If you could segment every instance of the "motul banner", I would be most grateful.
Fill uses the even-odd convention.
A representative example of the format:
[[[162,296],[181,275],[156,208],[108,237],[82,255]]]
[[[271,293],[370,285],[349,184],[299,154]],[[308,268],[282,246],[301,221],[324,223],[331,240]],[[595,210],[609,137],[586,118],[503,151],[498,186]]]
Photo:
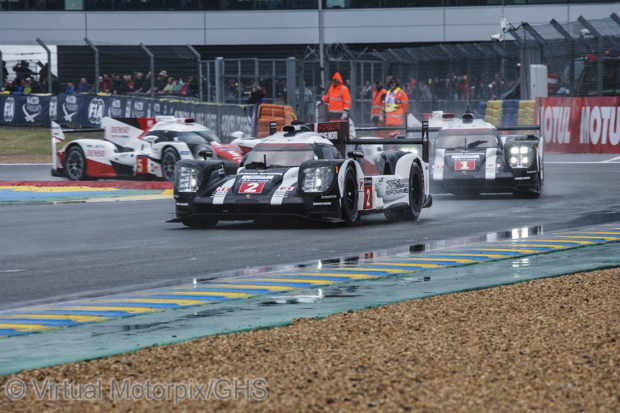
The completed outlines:
[[[205,104],[162,99],[151,99],[143,97],[115,96],[103,96],[92,94],[62,94],[54,95],[0,94],[0,125],[11,126],[29,126],[34,125],[49,126],[52,120],[63,126],[99,128],[103,117],[124,117],[128,118],[151,117],[170,115],[187,118],[195,118],[197,122],[213,130],[224,140],[230,140],[234,131],[243,131],[246,136],[255,136],[255,105],[227,105]]]
[[[594,97],[590,98],[536,98],[536,121],[541,127],[541,133],[545,141],[545,147],[547,151],[554,152],[581,153],[620,153],[620,97]]]

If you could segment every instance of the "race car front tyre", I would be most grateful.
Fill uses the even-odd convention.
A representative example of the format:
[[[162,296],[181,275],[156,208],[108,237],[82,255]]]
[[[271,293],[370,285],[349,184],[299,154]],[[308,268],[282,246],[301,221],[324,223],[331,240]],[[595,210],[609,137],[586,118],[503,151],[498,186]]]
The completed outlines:
[[[349,226],[355,224],[360,218],[358,207],[358,199],[357,182],[353,168],[347,168],[344,181],[343,194],[341,202],[341,206],[342,218],[345,225]]]
[[[217,225],[218,221],[217,219],[213,219],[201,217],[193,217],[186,220],[182,221],[183,225],[191,228],[200,229],[212,229]]]
[[[83,152],[81,148],[77,146],[73,146],[65,155],[65,160],[64,164],[65,168],[65,172],[69,180],[73,181],[86,180],[86,160]]]
[[[180,158],[175,149],[171,148],[167,148],[163,153],[162,162],[162,176],[165,181],[174,181],[174,171],[176,162],[179,161]]]

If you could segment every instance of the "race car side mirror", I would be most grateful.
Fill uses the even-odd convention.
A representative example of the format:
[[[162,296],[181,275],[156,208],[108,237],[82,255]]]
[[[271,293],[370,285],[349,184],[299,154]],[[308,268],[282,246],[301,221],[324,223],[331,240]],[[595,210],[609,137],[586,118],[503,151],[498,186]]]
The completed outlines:
[[[360,150],[353,150],[355,151],[351,151],[347,152],[347,156],[350,158],[357,159],[364,158],[364,152]]]
[[[144,140],[145,141],[152,145],[158,138],[158,137],[153,135],[149,135],[143,138]]]
[[[501,156],[503,155],[503,150],[501,149],[497,149],[496,154],[496,155]]]
[[[206,149],[201,149],[200,151],[199,149],[198,155],[204,159],[202,160],[206,160],[208,157],[212,157],[214,152]]]

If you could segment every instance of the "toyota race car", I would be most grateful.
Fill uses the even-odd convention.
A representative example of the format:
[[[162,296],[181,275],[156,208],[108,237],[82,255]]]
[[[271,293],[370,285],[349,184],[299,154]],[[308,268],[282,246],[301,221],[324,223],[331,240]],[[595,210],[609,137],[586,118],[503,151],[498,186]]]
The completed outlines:
[[[53,167],[51,172],[53,176],[65,176],[71,180],[81,180],[102,178],[127,179],[162,179],[166,181],[172,181],[174,177],[174,166],[179,159],[197,159],[199,151],[203,149],[211,151],[215,159],[221,159],[228,171],[235,172],[243,156],[231,145],[222,143],[213,131],[197,123],[192,118],[176,118],[172,116],[159,116],[155,118],[103,118],[104,140],[96,139],[78,139],[68,143],[63,149],[56,151],[56,143],[65,140],[63,131],[57,123],[52,122],[52,139]]]
[[[431,141],[431,189],[433,193],[450,193],[461,196],[470,194],[511,192],[518,195],[538,198],[543,191],[544,173],[543,139],[534,134],[522,135],[502,135],[495,126],[482,120],[473,119],[473,114],[466,112],[463,116],[463,120],[445,125]]]
[[[353,224],[359,221],[361,215],[383,212],[388,220],[417,220],[422,208],[431,206],[432,198],[429,192],[429,171],[427,162],[414,153],[399,151],[385,151],[381,154],[383,162],[378,175],[364,175],[359,161],[363,156],[363,151],[352,151],[347,154],[355,159],[344,159],[332,140],[341,148],[345,148],[347,122],[316,124],[321,134],[299,120],[283,127],[283,131],[261,140],[244,158],[235,176],[228,174],[220,160],[182,160],[177,163],[174,182],[175,217],[167,222],[179,222],[189,227],[212,228],[221,220],[258,220],[288,216],[326,222]],[[205,159],[210,155],[207,151],[201,151]],[[424,139],[416,143],[427,145]]]

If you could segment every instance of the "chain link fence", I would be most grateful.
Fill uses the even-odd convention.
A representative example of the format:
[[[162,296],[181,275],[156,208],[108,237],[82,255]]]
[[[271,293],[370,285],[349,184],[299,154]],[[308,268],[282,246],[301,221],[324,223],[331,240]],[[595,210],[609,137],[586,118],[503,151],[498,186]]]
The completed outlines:
[[[88,79],[87,92],[168,97],[216,103],[241,105],[261,102],[292,105],[298,117],[307,121],[314,121],[314,103],[321,97],[335,72],[339,72],[349,87],[353,98],[351,116],[358,126],[370,125],[372,90],[376,79],[381,79],[386,86],[388,77],[396,78],[410,100],[409,112],[422,119],[423,115],[438,110],[459,114],[469,108],[475,112],[480,101],[510,99],[533,99],[529,86],[529,70],[520,70],[536,63],[547,66],[549,96],[593,96],[620,95],[620,18],[614,13],[608,18],[589,21],[580,16],[576,22],[562,25],[553,20],[547,25],[531,26],[525,21],[517,26],[509,25],[503,34],[503,41],[438,45],[381,50],[354,50],[343,44],[324,45],[324,69],[326,85],[322,85],[318,45],[309,45],[299,56],[285,59],[260,59],[256,58],[201,60],[200,55],[192,46],[93,46],[59,46],[57,93],[64,92],[69,81],[78,89],[82,78]]]

